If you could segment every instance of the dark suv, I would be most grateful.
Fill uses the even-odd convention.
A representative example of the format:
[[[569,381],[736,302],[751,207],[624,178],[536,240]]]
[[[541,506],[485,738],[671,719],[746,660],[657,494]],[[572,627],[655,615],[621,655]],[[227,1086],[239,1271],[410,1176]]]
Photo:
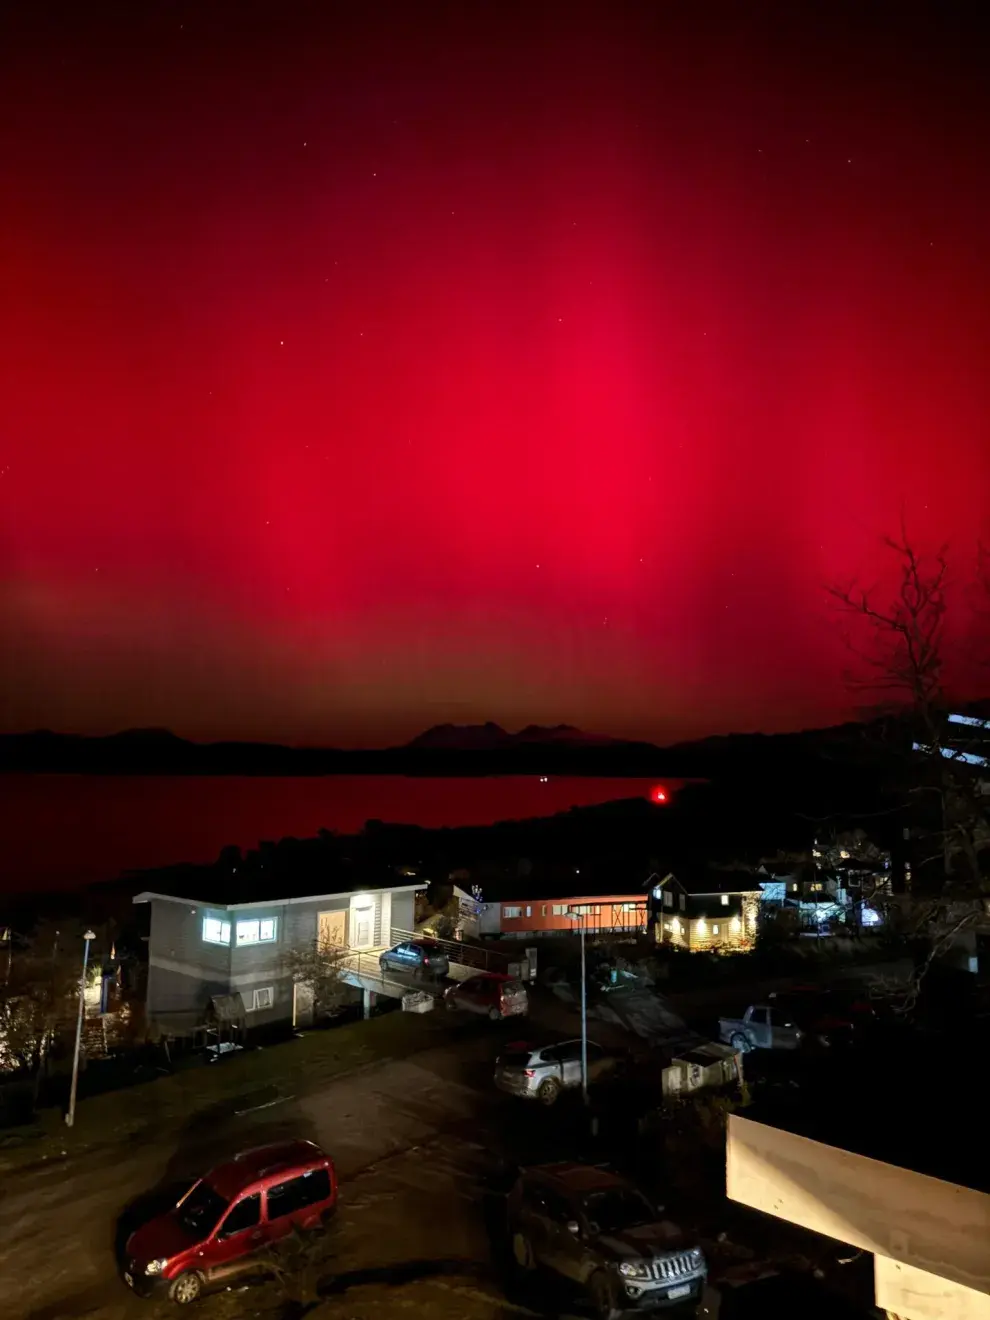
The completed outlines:
[[[599,1168],[567,1163],[528,1168],[520,1176],[508,1199],[508,1224],[514,1261],[523,1273],[542,1266],[589,1296],[599,1320],[613,1320],[623,1309],[654,1309],[699,1303],[705,1285],[707,1267],[702,1248],[685,1241],[680,1229],[661,1215],[638,1189],[619,1176]]]
[[[400,943],[382,953],[379,959],[380,967],[383,974],[398,972],[420,978],[430,978],[441,979],[447,976],[449,969],[448,958],[441,947],[424,940],[417,940]]]

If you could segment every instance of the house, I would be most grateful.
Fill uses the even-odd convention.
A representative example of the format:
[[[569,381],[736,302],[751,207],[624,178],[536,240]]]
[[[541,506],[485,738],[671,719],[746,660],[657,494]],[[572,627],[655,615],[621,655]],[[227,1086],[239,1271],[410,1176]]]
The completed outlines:
[[[563,895],[518,898],[482,903],[479,919],[480,935],[520,938],[542,937],[579,932],[582,925],[586,935],[630,935],[646,934],[648,925],[646,893],[606,894],[571,893]],[[580,921],[570,917],[569,912],[581,917]]]
[[[167,892],[147,890],[136,895],[133,903],[148,905],[148,951],[147,1015],[164,1030],[182,1034],[202,1024],[216,1001],[239,995],[246,1026],[297,1023],[303,1011],[299,983],[291,970],[293,957],[328,946],[368,952],[386,947],[413,928],[415,893],[423,884],[395,874],[373,882],[345,868],[294,890],[284,877],[274,878],[268,898],[258,899],[258,877],[239,888],[236,873],[224,876],[209,868],[176,868]]]
[[[762,862],[757,871],[764,905],[790,919],[794,929],[821,933],[838,923],[864,928],[883,925],[892,895],[893,874],[891,853],[871,843],[860,829],[836,836],[832,841],[816,841],[810,855]]]
[[[700,868],[682,867],[678,871],[651,877],[651,920],[658,942],[689,951],[743,952],[751,950],[755,943],[761,894],[760,884],[751,871],[733,868]]]

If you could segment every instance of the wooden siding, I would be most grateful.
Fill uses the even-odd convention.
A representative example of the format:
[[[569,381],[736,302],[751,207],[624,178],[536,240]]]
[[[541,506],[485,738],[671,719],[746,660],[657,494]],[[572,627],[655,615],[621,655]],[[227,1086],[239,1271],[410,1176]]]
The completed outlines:
[[[981,1293],[990,1293],[990,1195],[850,1152],[732,1114],[729,1118],[727,1146],[727,1193],[730,1199],[852,1246],[934,1274]]]
[[[625,931],[636,933],[645,930],[647,923],[647,905],[645,894],[627,895],[584,896],[550,899],[519,900],[498,905],[499,921],[498,932],[504,935],[544,935],[579,932],[581,923],[566,916],[567,909],[584,909],[583,923],[586,934]],[[506,914],[514,908],[522,909],[517,917]]]

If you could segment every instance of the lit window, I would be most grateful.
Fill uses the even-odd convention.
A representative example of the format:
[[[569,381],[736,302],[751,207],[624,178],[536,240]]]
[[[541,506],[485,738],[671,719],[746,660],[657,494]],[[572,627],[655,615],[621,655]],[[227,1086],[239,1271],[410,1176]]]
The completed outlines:
[[[216,918],[207,917],[203,919],[202,938],[204,942],[223,945],[230,945],[230,923]]]
[[[526,905],[526,916],[531,918],[532,914],[532,910],[531,905]]]
[[[522,912],[521,906],[517,905],[504,905],[502,913],[504,918],[517,918],[521,916]]]
[[[543,904],[541,907],[541,915],[546,918],[547,912],[547,905]]]
[[[246,1011],[258,1011],[271,1008],[273,1005],[273,987],[263,987],[254,989],[252,998],[245,997],[246,1001],[245,1005]]]
[[[712,928],[712,933],[717,936],[719,932],[719,926],[715,923]]]
[[[261,942],[273,942],[276,937],[276,921],[273,917],[266,919],[251,919],[238,922],[236,930],[236,942],[238,946],[252,945]]]
[[[565,916],[568,911],[567,904],[552,904],[552,916]]]
[[[725,893],[721,895],[721,906],[729,906],[729,894]]]

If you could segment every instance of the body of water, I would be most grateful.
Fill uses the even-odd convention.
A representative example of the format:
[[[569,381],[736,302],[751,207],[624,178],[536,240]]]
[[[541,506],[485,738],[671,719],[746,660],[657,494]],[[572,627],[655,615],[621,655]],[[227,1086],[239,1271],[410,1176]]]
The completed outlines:
[[[353,833],[370,818],[430,827],[482,825],[501,820],[540,816],[617,799],[651,795],[657,788],[656,780],[569,777],[505,776],[481,778],[408,778],[400,776],[336,776],[304,778],[0,775],[0,893],[68,889],[117,877],[122,871],[186,862],[213,862],[223,846],[234,844],[246,849],[265,839],[313,836],[321,828]]]

